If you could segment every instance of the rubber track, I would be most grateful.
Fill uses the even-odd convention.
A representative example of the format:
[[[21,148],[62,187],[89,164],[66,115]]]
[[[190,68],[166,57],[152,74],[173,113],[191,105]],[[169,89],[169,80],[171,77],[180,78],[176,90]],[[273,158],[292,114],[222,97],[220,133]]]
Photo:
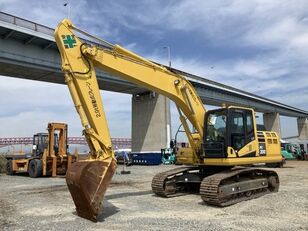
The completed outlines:
[[[198,167],[181,167],[173,169],[163,172],[157,174],[153,177],[151,187],[152,187],[152,191],[157,195],[163,197],[172,197],[182,195],[184,194],[180,192],[172,193],[165,191],[165,182],[168,180],[170,180],[178,174],[187,172],[188,171],[199,169]]]
[[[202,200],[208,204],[222,207],[232,205],[242,201],[253,199],[264,195],[272,192],[268,189],[258,190],[253,191],[251,196],[248,197],[242,194],[237,194],[237,197],[226,201],[224,198],[220,198],[218,193],[219,191],[219,187],[222,181],[228,178],[235,176],[239,174],[246,173],[250,172],[261,173],[266,176],[276,176],[277,186],[273,192],[278,191],[279,185],[279,179],[277,173],[274,171],[261,169],[245,168],[240,168],[242,169],[237,169],[226,171],[212,175],[203,179],[200,186],[200,192]]]

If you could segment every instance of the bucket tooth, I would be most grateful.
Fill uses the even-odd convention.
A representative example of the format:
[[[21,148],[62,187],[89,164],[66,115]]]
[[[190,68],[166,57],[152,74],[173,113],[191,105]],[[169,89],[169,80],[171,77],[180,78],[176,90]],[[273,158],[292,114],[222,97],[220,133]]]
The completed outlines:
[[[67,171],[66,182],[76,207],[77,214],[81,217],[88,219],[95,222],[97,221],[97,216],[101,211],[101,201],[102,201],[109,184],[116,169],[116,162],[114,158],[110,158],[103,160],[93,160],[80,161],[73,163]]]

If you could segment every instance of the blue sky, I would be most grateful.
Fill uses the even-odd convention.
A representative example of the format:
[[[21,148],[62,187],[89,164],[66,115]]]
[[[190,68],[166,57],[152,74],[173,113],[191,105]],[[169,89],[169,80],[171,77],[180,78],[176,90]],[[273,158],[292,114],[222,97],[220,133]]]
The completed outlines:
[[[167,52],[163,47],[168,45],[171,49],[171,58],[173,67],[259,95],[303,109],[308,110],[308,83],[307,79],[308,45],[308,1],[302,0],[293,1],[273,0],[269,1],[261,0],[241,0],[237,1],[201,0],[188,1],[174,0],[166,1],[158,0],[136,1],[114,0],[71,0],[71,18],[77,26],[113,43],[117,43],[138,53],[143,56],[162,63],[167,64]],[[51,120],[67,121],[70,125],[70,131],[72,135],[80,135],[81,127],[77,116],[71,104],[70,97],[65,86],[6,78],[0,78],[0,107],[8,109],[0,113],[0,123],[5,125],[0,131],[0,136],[29,135],[45,128],[47,122]],[[68,1],[56,0],[35,1],[31,0],[0,0],[0,10],[42,24],[53,27],[68,14],[68,8],[62,5]],[[131,96],[107,92],[102,92],[106,107],[106,111],[110,126],[112,137],[129,137],[131,130]],[[281,117],[283,137],[297,134],[296,120]],[[174,108],[172,110],[173,132],[179,124]],[[15,93],[11,95],[10,102],[2,97],[7,89]],[[21,98],[21,92],[28,97]],[[36,102],[30,102],[34,97]]]

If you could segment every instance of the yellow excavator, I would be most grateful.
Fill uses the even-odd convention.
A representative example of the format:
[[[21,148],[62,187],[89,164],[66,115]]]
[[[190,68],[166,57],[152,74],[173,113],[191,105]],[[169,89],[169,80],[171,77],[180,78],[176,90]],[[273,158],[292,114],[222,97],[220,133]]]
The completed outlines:
[[[64,19],[55,30],[55,38],[62,60],[62,69],[75,106],[84,128],[83,132],[90,148],[89,159],[73,163],[68,170],[66,178],[68,187],[75,204],[78,215],[93,221],[97,221],[97,216],[101,209],[101,202],[116,169],[116,162],[101,98],[94,68],[98,68],[144,88],[170,98],[176,105],[179,115],[189,142],[189,147],[180,148],[177,152],[177,161],[185,165],[181,167],[157,174],[152,179],[152,190],[156,195],[164,197],[171,197],[194,192],[199,192],[203,201],[216,206],[227,206],[246,200],[262,196],[267,193],[279,191],[279,177],[275,171],[256,168],[252,168],[245,166],[260,163],[274,163],[281,162],[280,145],[279,137],[275,132],[265,131],[257,131],[254,109],[234,106],[226,106],[216,110],[206,111],[202,102],[191,83],[183,76],[170,69],[146,59],[118,45],[114,45],[93,36],[75,27],[69,19]],[[100,43],[92,43],[77,36],[76,32]]]

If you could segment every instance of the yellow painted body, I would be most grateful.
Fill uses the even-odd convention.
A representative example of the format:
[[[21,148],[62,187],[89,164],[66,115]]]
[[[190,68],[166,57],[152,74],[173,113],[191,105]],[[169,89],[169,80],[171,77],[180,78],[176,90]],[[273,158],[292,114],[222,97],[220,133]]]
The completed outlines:
[[[12,168],[14,172],[22,173],[24,172],[28,172],[29,159],[13,159],[12,162]]]
[[[272,132],[261,132],[264,133],[268,133],[276,135],[276,138],[266,139],[266,149],[267,151],[266,156],[260,156],[259,149],[259,141],[255,140],[243,147],[238,154],[239,156],[243,156],[248,153],[255,150],[257,155],[254,157],[237,157],[234,150],[230,147],[228,147],[228,158],[205,158],[202,165],[221,166],[228,166],[245,165],[261,163],[277,163],[282,161],[282,158],[280,150],[280,141],[276,133]],[[193,165],[199,162],[193,158],[192,152],[193,152],[192,148],[179,148],[177,155],[177,159],[178,163],[189,165]]]
[[[94,67],[97,67],[107,72],[120,77],[139,86],[166,96],[175,102],[180,114],[180,119],[182,123],[189,141],[190,147],[180,149],[177,156],[179,162],[191,165],[230,165],[228,166],[262,163],[280,162],[282,158],[280,154],[280,144],[279,139],[276,133],[269,132],[272,136],[266,139],[266,155],[260,155],[258,136],[255,123],[254,122],[255,139],[246,145],[237,152],[230,147],[227,147],[228,153],[227,158],[201,158],[202,152],[202,145],[204,133],[204,116],[206,111],[202,102],[194,88],[186,78],[173,72],[165,67],[154,63],[135,54],[117,45],[111,45],[105,48],[83,44],[79,38],[74,34],[73,30],[82,31],[74,27],[69,20],[65,20],[60,23],[55,32],[55,37],[62,59],[62,68],[65,73],[65,79],[71,94],[77,111],[80,116],[82,124],[85,129],[84,132],[91,150],[91,160],[100,159],[115,158],[111,146],[110,136],[97,83]],[[70,46],[64,42],[67,37],[75,40],[74,45]],[[254,157],[243,157],[251,152],[257,153]],[[195,128],[191,130],[189,123]]]

